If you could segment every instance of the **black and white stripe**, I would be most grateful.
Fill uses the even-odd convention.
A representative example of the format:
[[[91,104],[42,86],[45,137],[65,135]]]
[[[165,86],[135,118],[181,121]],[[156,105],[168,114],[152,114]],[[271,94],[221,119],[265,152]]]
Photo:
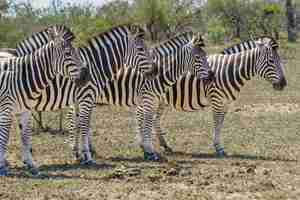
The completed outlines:
[[[168,91],[181,75],[190,71],[194,74],[196,74],[199,79],[207,81],[211,78],[212,74],[208,68],[208,64],[206,58],[206,54],[201,47],[205,45],[200,35],[195,35],[193,38],[191,33],[184,33],[163,43],[152,49],[153,55],[155,58],[155,62],[158,67],[159,71],[158,77],[151,81],[145,80],[143,76],[135,70],[129,69],[123,70],[119,72],[116,80],[108,82],[102,93],[97,100],[98,103],[103,104],[108,104],[126,107],[136,106],[139,105],[141,97],[145,103],[138,112],[139,122],[144,120],[143,113],[149,116],[149,107],[152,107],[152,97],[163,98],[166,91]],[[145,151],[145,159],[149,160],[153,160],[157,159],[154,154],[147,154],[150,150]],[[77,150],[78,142],[78,134],[74,146],[76,152]],[[73,120],[72,128],[76,130],[76,126]],[[72,141],[75,138],[71,138]]]
[[[230,47],[236,51],[243,51],[235,54],[223,55],[218,54],[209,56],[208,59],[209,64],[215,75],[215,81],[209,84],[204,83],[193,75],[189,74],[182,76],[171,89],[166,94],[164,103],[159,103],[154,113],[155,115],[152,126],[159,138],[160,144],[167,149],[170,150],[163,136],[164,133],[160,126],[160,119],[164,109],[164,104],[167,104],[177,110],[182,111],[194,111],[201,110],[205,107],[210,106],[213,112],[214,125],[213,132],[213,141],[216,151],[219,156],[224,156],[225,154],[224,149],[220,143],[220,131],[223,125],[224,117],[227,110],[227,106],[238,98],[243,86],[255,76],[257,75],[272,83],[274,89],[281,90],[285,87],[287,83],[284,76],[280,58],[277,52],[278,46],[277,42],[273,38],[263,37],[248,43],[256,44],[247,50],[242,48]],[[143,134],[141,137],[145,137]]]
[[[93,162],[90,155],[87,142],[90,118],[91,113],[97,98],[109,80],[113,80],[119,70],[125,67],[131,67],[136,69],[140,72],[144,74],[146,78],[152,78],[153,74],[155,71],[155,67],[152,68],[153,60],[144,42],[145,31],[138,26],[134,25],[121,25],[113,28],[89,39],[85,45],[77,49],[82,59],[86,62],[90,72],[91,79],[85,87],[78,89],[69,79],[57,76],[48,87],[44,90],[40,96],[35,99],[35,110],[44,111],[54,110],[74,105],[78,102],[79,116],[80,130],[82,137],[81,145],[83,154],[81,159],[83,163],[88,163]],[[28,128],[23,128],[22,138],[29,143],[29,133],[27,132]],[[23,127],[27,127],[28,117],[28,113],[22,116]],[[33,49],[43,42],[36,42]],[[28,150],[26,154],[31,154]],[[30,49],[31,47],[23,49]],[[32,41],[32,39],[27,40]]]
[[[33,102],[48,85],[51,80],[58,74],[70,77],[74,82],[85,84],[85,82],[82,82],[83,78],[86,74],[85,66],[81,60],[78,53],[71,45],[70,41],[65,41],[60,31],[52,27],[47,30],[48,35],[51,42],[31,54],[22,57],[2,58],[0,61],[0,103],[0,109],[1,113],[0,120],[0,176],[7,175],[8,170],[5,161],[5,152],[9,136],[9,132],[14,114],[34,109]],[[33,163],[27,163],[29,167],[34,167]]]

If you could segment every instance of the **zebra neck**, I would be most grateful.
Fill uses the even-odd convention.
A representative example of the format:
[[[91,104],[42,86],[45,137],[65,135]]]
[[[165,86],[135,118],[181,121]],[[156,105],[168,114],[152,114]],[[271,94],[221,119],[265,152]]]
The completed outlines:
[[[234,72],[233,77],[240,82],[240,80],[244,82],[252,79],[252,77],[256,76],[257,73],[256,68],[257,59],[259,55],[258,47],[250,50],[235,54],[232,55]]]
[[[23,57],[17,58],[19,60],[17,61],[18,65],[17,68],[20,69],[18,78],[20,79],[24,89],[27,93],[32,95],[41,93],[48,85],[51,80],[55,78],[54,66],[53,59],[53,53],[54,49],[50,42],[45,48],[42,48],[32,54],[27,55]]]
[[[165,60],[162,62],[160,61],[158,64],[159,68],[161,68],[160,79],[164,85],[164,86],[169,87],[176,83],[179,78],[183,75],[187,73],[188,70],[191,65],[190,60],[188,49],[184,47],[181,47],[172,52],[172,54],[164,56],[156,60]]]
[[[114,79],[114,78],[119,70],[124,67],[125,59],[125,53],[128,46],[125,40],[124,43],[120,44],[113,40],[107,43],[100,39],[93,38],[84,46],[79,48],[79,51],[82,58],[87,64],[87,66],[90,70],[91,82],[95,85],[100,89],[104,87],[105,83],[110,80]],[[110,46],[114,41],[114,45]]]
[[[216,86],[224,95],[228,99],[235,100],[244,85],[249,81],[256,75],[256,61],[258,56],[257,48],[240,53],[228,55],[215,55],[209,57],[209,62],[211,66],[216,75]]]

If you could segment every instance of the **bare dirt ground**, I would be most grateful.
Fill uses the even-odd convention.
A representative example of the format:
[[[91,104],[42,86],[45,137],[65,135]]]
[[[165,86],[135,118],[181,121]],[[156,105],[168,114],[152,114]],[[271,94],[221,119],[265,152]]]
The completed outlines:
[[[19,136],[13,128],[7,155],[11,171],[11,176],[0,179],[0,199],[48,199],[80,200],[95,199],[151,200],[168,199],[172,200],[179,199],[187,200],[191,199],[204,200],[245,200],[260,199],[267,200],[300,199],[300,109],[300,86],[299,82],[300,74],[300,60],[291,60],[284,66],[289,86],[282,92],[273,91],[271,85],[261,80],[253,81],[242,93],[240,101],[233,106],[226,117],[224,127],[222,131],[222,141],[228,155],[225,159],[217,159],[211,146],[212,141],[211,130],[212,123],[210,110],[191,113],[181,113],[169,111],[163,119],[163,126],[168,133],[166,137],[175,152],[169,155],[162,152],[167,161],[160,163],[143,162],[142,153],[138,147],[134,146],[136,129],[135,116],[133,111],[129,112],[119,108],[109,107],[98,108],[93,117],[93,143],[97,153],[96,157],[97,165],[92,167],[86,167],[80,166],[74,161],[69,148],[64,142],[67,136],[63,135],[51,135],[47,133],[41,133],[33,136],[33,155],[44,176],[37,178],[29,176],[20,161],[19,144]]]

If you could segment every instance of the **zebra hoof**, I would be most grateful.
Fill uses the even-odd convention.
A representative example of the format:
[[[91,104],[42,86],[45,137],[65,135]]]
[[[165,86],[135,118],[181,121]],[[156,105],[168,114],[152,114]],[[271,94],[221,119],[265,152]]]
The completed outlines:
[[[33,167],[28,167],[27,169],[29,173],[33,176],[39,176],[40,174],[39,170],[37,169],[39,168]]]
[[[29,164],[28,162],[24,161],[23,162],[28,173],[33,176],[39,176],[39,172],[38,168],[33,165],[34,164]]]
[[[97,164],[96,161],[95,161],[91,159],[92,160],[81,160],[80,163],[82,165],[88,166],[92,166]]]
[[[144,152],[144,160],[147,161],[158,162],[162,160],[161,156],[159,154],[155,153]]]
[[[8,170],[6,166],[2,166],[1,168],[0,166],[0,177],[3,176],[7,176],[8,174]]]
[[[227,155],[226,154],[224,150],[224,148],[220,148],[216,150],[216,154],[218,158],[223,158]]]

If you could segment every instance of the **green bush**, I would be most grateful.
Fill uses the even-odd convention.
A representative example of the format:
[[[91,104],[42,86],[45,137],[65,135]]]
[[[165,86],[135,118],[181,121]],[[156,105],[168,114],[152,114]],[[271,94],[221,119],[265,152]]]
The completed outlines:
[[[224,27],[224,26],[221,21],[215,18],[214,18],[210,20],[209,20],[207,28],[208,35],[208,39],[213,42],[215,43],[219,43],[223,42],[225,37],[226,31]]]

